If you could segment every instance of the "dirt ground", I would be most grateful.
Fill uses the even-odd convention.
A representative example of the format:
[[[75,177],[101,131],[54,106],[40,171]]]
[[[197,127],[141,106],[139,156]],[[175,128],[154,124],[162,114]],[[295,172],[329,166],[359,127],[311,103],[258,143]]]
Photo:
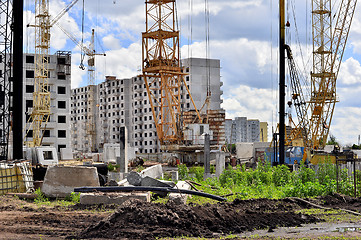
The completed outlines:
[[[307,214],[304,209],[314,208],[309,205],[296,199],[271,200],[267,199],[247,200],[237,200],[227,203],[209,204],[201,206],[195,205],[180,205],[170,202],[166,204],[145,203],[138,201],[129,201],[119,206],[96,206],[89,209],[79,205],[69,206],[59,204],[41,205],[9,196],[0,196],[0,239],[152,239],[171,238],[183,236],[219,239],[230,234],[236,239],[251,237],[255,239],[269,239],[274,237],[291,239],[301,237],[316,238],[321,235],[336,236],[334,231],[320,233],[320,231],[311,231],[305,230],[302,234],[302,226],[315,226],[311,230],[323,229],[316,224],[325,224],[319,214]],[[361,213],[361,199],[338,195],[333,195],[315,199],[307,199],[311,202],[327,207],[347,209]],[[344,224],[348,226],[352,221],[354,229],[361,229],[361,217],[353,214],[352,220],[341,216],[334,224]],[[301,235],[289,235],[286,229],[298,229]],[[349,236],[358,236],[359,231],[353,231]]]

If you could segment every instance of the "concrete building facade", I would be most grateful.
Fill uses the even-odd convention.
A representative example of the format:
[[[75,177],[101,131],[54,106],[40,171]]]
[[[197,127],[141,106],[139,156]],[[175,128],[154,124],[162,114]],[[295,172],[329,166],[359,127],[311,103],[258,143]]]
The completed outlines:
[[[135,148],[137,153],[156,153],[160,152],[160,148],[151,107],[143,78],[138,76],[128,79],[118,79],[114,76],[107,76],[105,81],[95,86],[97,96],[95,98],[96,109],[94,119],[96,119],[97,149],[102,149],[105,143],[119,143],[119,131],[120,127],[126,127],[129,146]],[[211,92],[210,110],[219,110],[220,108],[222,91],[219,89],[222,85],[220,78],[220,60],[194,59],[186,59],[182,61],[185,71],[190,74],[185,77],[185,81],[191,93],[197,108],[200,109],[204,103],[207,95],[207,79],[209,79],[209,88]],[[71,106],[72,139],[74,150],[88,152],[89,147],[85,137],[86,133],[85,129],[86,123],[86,95],[88,86],[72,89]],[[189,95],[184,86],[181,90],[181,105],[185,111],[194,109]],[[204,76],[208,72],[210,77]],[[157,97],[160,93],[154,93]]]
[[[258,142],[262,141],[261,136],[263,136],[263,140],[267,141],[267,129],[268,123],[262,123],[256,119],[249,119],[249,120],[245,117],[237,117],[234,120],[230,119],[225,119],[225,125],[226,141],[228,144],[232,144],[244,142]]]
[[[71,81],[71,52],[67,51],[59,51],[52,55],[48,56],[48,81],[51,100],[51,114],[45,130],[42,145],[45,146],[53,146],[60,152],[61,148],[71,148],[70,123],[71,122],[70,115],[70,103]],[[23,92],[24,96],[23,110],[24,114],[23,119],[27,121],[32,111],[34,86],[35,56],[34,54],[24,54],[24,70],[23,74],[24,78],[24,88]],[[27,130],[31,123],[23,123]],[[31,140],[31,132],[25,140]]]

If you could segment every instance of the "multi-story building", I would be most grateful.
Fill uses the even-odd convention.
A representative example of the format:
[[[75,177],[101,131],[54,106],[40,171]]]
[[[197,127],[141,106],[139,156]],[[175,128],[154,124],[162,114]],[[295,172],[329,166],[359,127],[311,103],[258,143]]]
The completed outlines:
[[[119,143],[119,127],[126,127],[128,135],[128,142],[130,146],[135,148],[137,153],[159,153],[160,149],[152,111],[149,101],[145,84],[142,77],[134,77],[130,79],[118,79],[114,76],[107,76],[105,81],[94,87],[97,96],[95,98],[96,111],[94,111],[96,121],[97,149],[102,148],[105,143]],[[190,59],[186,59],[182,61],[185,71],[190,75],[185,77],[185,81],[192,95],[197,108],[202,108],[207,95],[207,79],[209,79],[209,91],[212,92],[209,110],[220,110],[221,99],[220,64],[220,60]],[[90,148],[86,136],[87,90],[89,86],[77,88],[72,90],[71,102],[72,138],[74,149],[79,151],[88,152]],[[194,109],[189,95],[184,86],[181,90],[181,103],[184,110],[186,111]],[[155,96],[160,96],[160,92],[154,92]],[[207,72],[211,74],[207,78]]]
[[[268,123],[266,122],[260,122],[260,142],[268,142]]]
[[[70,107],[71,75],[71,52],[67,51],[58,51],[56,54],[48,56],[48,81],[51,100],[51,114],[49,120],[46,125],[46,129],[43,134],[43,139],[42,146],[54,146],[59,152],[61,148],[71,148],[70,123]],[[23,109],[24,115],[23,119],[27,121],[31,115],[33,103],[35,60],[34,54],[24,54],[24,100]],[[26,140],[30,140],[32,136],[32,131],[30,130]],[[30,123],[26,123],[26,129],[29,129]]]
[[[245,117],[236,117],[234,120],[230,119],[225,119],[225,125],[226,141],[228,144],[232,144],[242,142],[252,142],[267,141],[267,128],[268,124],[265,122],[260,123],[260,121],[255,119],[253,120],[249,120]]]

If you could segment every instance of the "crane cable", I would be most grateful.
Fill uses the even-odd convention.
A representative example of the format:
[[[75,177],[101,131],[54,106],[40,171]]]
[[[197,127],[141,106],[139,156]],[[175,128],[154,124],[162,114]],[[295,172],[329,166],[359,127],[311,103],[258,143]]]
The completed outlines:
[[[210,64],[210,42],[209,44],[210,38],[210,19],[209,8],[209,4],[208,0],[205,0],[205,24],[206,44],[206,66],[207,90],[207,97],[206,101],[207,105],[207,111],[210,110],[211,97],[210,82],[210,78],[211,76],[210,71],[211,73]],[[208,122],[208,113],[207,115],[207,124]]]
[[[85,5],[84,7],[85,3],[84,4],[85,0],[83,0],[82,13],[82,30],[81,47],[81,56],[79,68],[82,70],[85,70],[84,63],[83,63],[85,56],[86,55],[84,49],[83,51],[84,37],[84,19]]]

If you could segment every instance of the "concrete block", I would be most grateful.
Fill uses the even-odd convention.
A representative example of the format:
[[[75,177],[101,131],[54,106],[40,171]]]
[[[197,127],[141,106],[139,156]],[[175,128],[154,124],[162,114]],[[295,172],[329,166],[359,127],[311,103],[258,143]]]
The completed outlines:
[[[237,158],[246,159],[252,158],[253,156],[253,150],[254,148],[253,143],[236,143],[236,148]]]
[[[48,197],[57,197],[62,198],[68,196],[72,192],[73,192],[75,187],[80,187],[91,186],[95,187],[100,186],[99,182],[97,169],[95,167],[75,166],[49,166],[47,170],[42,188],[42,192]]]
[[[70,148],[61,148],[60,150],[61,160],[73,160],[73,158],[72,149]]]
[[[95,162],[103,162],[103,153],[96,153],[98,154],[94,154],[92,157],[92,161]]]
[[[113,172],[109,171],[108,174],[108,180],[116,180],[114,181],[119,182],[121,179],[120,172]]]
[[[162,178],[163,176],[163,172],[162,165],[158,164],[160,165],[155,165],[151,167],[147,168],[140,172],[140,176],[143,177],[148,176],[154,178]]]
[[[133,171],[131,172],[127,175],[127,181],[128,181],[130,185],[136,186],[140,186],[141,185],[142,177],[139,173]]]
[[[147,176],[141,179],[141,186],[145,186],[160,187],[172,187],[168,184],[153,178]],[[168,193],[164,192],[154,192],[158,195],[162,197],[166,197]]]
[[[58,157],[57,152],[55,147],[36,147],[35,150],[37,159],[37,163],[42,164],[40,165],[47,166],[54,165],[58,164]]]
[[[216,166],[216,174],[215,172],[216,177],[219,177],[223,172],[225,168],[225,152],[223,152],[219,151],[218,153],[217,151]]]
[[[163,187],[170,187],[172,186],[166,183],[150,177],[147,176],[141,179],[141,186],[146,186]]]
[[[150,192],[145,192],[147,193],[81,193],[80,196],[80,204],[88,205],[109,204],[121,204],[126,201],[132,199],[136,199],[147,202],[150,202],[151,198],[151,196]]]
[[[170,200],[176,203],[181,204],[186,204],[187,199],[189,195],[187,194],[174,193],[170,193],[169,196],[169,200]],[[183,189],[190,190],[191,188],[191,186],[187,183],[184,181],[179,181],[176,185],[175,189]]]

